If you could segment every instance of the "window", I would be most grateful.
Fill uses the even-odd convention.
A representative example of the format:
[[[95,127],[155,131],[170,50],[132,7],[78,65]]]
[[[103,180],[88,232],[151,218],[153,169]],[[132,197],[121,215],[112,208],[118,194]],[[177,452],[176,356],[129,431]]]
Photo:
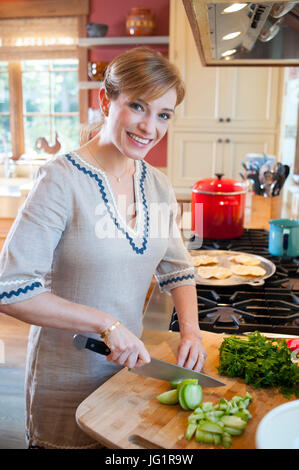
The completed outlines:
[[[32,156],[45,151],[35,149],[36,141],[39,137],[45,137],[50,146],[55,144],[56,133],[61,146],[60,152],[65,152],[79,145],[79,105],[78,82],[78,59],[56,59],[54,60],[28,60],[15,64],[10,77],[8,64],[0,61],[0,94],[3,89],[0,99],[0,135],[4,133],[4,138],[8,138],[10,134],[9,129],[9,99],[8,94],[9,80],[13,80],[13,90],[22,100],[22,106],[15,107],[13,119],[18,125],[19,132],[15,134],[18,140],[17,148],[22,149],[24,154]],[[10,145],[10,153],[13,154],[14,145]],[[15,74],[14,70],[21,71]],[[18,141],[23,138],[23,142]]]
[[[5,152],[12,153],[11,144],[10,121],[9,96],[9,83],[8,62],[0,62],[0,155],[7,153]]]
[[[54,143],[56,132],[61,145],[61,151],[63,152],[75,147],[79,144],[79,120],[78,97],[78,61],[74,59],[67,59],[63,60],[44,60],[22,61],[22,68],[23,119],[25,147],[25,152],[30,153],[35,147],[36,138],[45,137],[49,143]],[[38,89],[36,85],[38,82]]]

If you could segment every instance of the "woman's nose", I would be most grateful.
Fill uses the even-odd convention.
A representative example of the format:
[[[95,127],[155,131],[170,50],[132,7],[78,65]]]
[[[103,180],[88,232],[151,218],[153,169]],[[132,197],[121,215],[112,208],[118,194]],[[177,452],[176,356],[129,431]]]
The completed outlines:
[[[151,137],[154,137],[155,131],[155,122],[154,117],[150,116],[146,116],[139,124],[139,128],[142,132]]]

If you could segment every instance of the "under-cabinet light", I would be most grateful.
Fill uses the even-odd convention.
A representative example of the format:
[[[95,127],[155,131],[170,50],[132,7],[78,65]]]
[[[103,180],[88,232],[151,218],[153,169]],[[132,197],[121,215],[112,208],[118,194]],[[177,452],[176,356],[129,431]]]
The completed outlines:
[[[240,10],[247,6],[247,3],[236,3],[229,6],[222,10],[222,13],[226,14],[227,13],[232,13]]]
[[[228,40],[233,39],[239,36],[242,33],[239,31],[231,33],[230,33],[222,37],[222,40]]]

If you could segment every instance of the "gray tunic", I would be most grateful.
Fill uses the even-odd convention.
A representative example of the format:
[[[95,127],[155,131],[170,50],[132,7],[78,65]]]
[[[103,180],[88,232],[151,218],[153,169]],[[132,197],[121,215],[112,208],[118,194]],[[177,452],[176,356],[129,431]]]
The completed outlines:
[[[134,229],[130,228],[121,215],[106,173],[86,162],[75,151],[65,155],[58,155],[39,169],[34,186],[21,209],[8,235],[0,256],[0,304],[7,304],[25,300],[47,291],[70,301],[105,311],[120,321],[139,338],[142,333],[142,314],[145,298],[154,274],[161,290],[169,294],[171,289],[183,285],[194,285],[194,270],[175,221],[177,204],[168,177],[144,161],[135,161],[134,185],[137,211],[137,221]],[[30,329],[26,370],[26,434],[29,443],[50,448],[80,448],[97,447],[97,443],[79,429],[75,419],[76,408],[85,398],[122,367],[108,362],[105,357],[87,350],[77,351],[72,344],[72,337],[77,332],[33,325]],[[98,334],[90,333],[91,337],[97,338]]]

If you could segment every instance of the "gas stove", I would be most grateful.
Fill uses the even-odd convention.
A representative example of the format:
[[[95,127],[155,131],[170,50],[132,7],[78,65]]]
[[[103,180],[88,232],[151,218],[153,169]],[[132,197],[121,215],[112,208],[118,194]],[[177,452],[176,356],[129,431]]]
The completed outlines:
[[[276,273],[270,278],[266,280],[264,285],[259,287],[244,285],[224,287],[201,285],[196,285],[198,302],[198,317],[200,329],[214,332],[234,334],[242,334],[246,332],[255,331],[293,335],[299,335],[299,257],[286,259],[272,256],[268,251],[268,231],[256,229],[247,229],[240,238],[232,240],[214,240],[204,239],[202,243],[196,236],[192,236],[188,245],[188,249],[196,250],[200,249],[207,250],[227,250],[245,252],[262,256],[272,261],[276,266]],[[169,328],[173,331],[179,331],[179,326],[177,314],[174,308]]]

